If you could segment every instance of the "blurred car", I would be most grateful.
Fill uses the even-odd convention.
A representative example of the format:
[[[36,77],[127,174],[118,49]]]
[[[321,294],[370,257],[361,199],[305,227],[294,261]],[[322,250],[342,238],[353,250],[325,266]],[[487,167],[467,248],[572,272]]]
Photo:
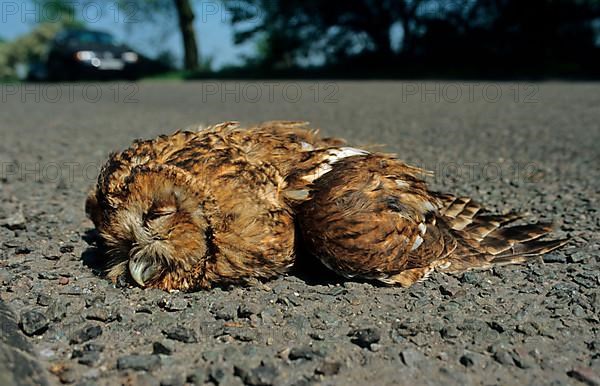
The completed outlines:
[[[113,36],[108,33],[84,29],[65,29],[58,33],[49,45],[46,64],[47,75],[50,80],[70,80],[92,78],[118,78],[137,79],[139,75],[138,63],[140,58],[138,54],[125,45],[117,44]]]

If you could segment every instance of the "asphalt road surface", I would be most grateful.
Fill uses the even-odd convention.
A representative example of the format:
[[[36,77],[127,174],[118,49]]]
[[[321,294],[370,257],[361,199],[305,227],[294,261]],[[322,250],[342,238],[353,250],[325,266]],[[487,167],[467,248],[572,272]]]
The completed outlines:
[[[236,385],[434,385],[439,384],[532,385],[600,384],[600,339],[598,335],[600,307],[600,202],[600,85],[592,83],[396,82],[162,82],[43,85],[0,84],[0,288],[2,328],[0,378],[26,384],[46,383],[170,385],[195,384]],[[276,119],[310,121],[327,135],[343,136],[356,145],[378,144],[403,159],[437,172],[429,182],[435,189],[469,195],[497,211],[517,210],[529,214],[532,220],[554,220],[558,237],[573,237],[568,247],[527,264],[453,276],[436,275],[408,289],[382,287],[373,283],[345,282],[325,273],[316,264],[285,277],[248,288],[229,288],[186,294],[147,290],[109,282],[94,268],[98,259],[83,208],[85,196],[109,152],[124,148],[135,138],[148,138],[182,128],[228,120],[249,123]]]

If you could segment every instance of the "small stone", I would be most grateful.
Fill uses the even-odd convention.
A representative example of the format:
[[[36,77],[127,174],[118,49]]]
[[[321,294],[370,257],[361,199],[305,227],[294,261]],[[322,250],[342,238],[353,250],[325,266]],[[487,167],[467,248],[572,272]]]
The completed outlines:
[[[453,297],[458,291],[458,287],[453,287],[445,285],[441,285],[439,288],[440,293],[445,296],[448,296]]]
[[[320,364],[319,364],[315,370],[315,373],[318,374],[325,376],[330,376],[338,374],[341,368],[341,364],[340,362],[330,361],[324,361]]]
[[[79,377],[78,373],[72,368],[67,368],[62,372],[58,375],[60,382],[64,384],[70,384],[76,382]]]
[[[198,385],[203,385],[208,377],[208,373],[206,369],[202,368],[198,368],[194,370],[193,371],[193,372],[187,376],[186,381],[193,384]]]
[[[153,354],[171,355],[172,354],[174,350],[174,346],[172,342],[168,341],[165,341],[159,342],[158,341],[153,343]]]
[[[69,284],[69,278],[67,277],[60,277],[58,280],[58,284],[62,285],[66,285]]]
[[[574,253],[569,256],[569,261],[573,263],[579,263],[583,262],[588,258],[589,254],[583,251],[579,251]]]
[[[32,251],[33,250],[28,247],[24,246],[20,246],[15,249],[15,254],[20,255],[26,255],[31,253]]]
[[[89,341],[96,338],[102,334],[102,327],[95,325],[88,325],[75,333],[72,337],[70,341],[71,344],[77,344]]]
[[[118,358],[117,363],[117,368],[121,370],[129,369],[143,371],[150,371],[154,370],[160,366],[160,357],[156,355],[128,355]]]
[[[220,307],[216,308],[213,312],[215,316],[216,319],[230,321],[228,320],[233,320],[237,314],[237,309],[232,305],[223,305]]]
[[[465,272],[460,276],[459,281],[462,283],[473,284],[471,285],[479,284],[481,281],[481,275],[478,274],[473,272]]]
[[[83,290],[81,287],[77,286],[69,286],[64,289],[64,290],[60,292],[60,294],[65,295],[78,296],[82,295],[83,291]]]
[[[52,301],[52,297],[48,295],[44,294],[39,294],[37,298],[37,304],[41,306],[48,306],[50,305]]]
[[[463,354],[459,359],[459,361],[463,366],[468,367],[472,367],[475,363],[475,361],[472,356],[468,354]]]
[[[164,378],[160,381],[160,386],[184,386],[186,380],[183,374],[177,373],[176,374],[172,374]]]
[[[146,305],[141,305],[135,309],[135,313],[151,314],[153,313],[151,308]]]
[[[520,324],[516,326],[515,331],[516,331],[523,334],[527,336],[533,336],[538,334],[539,332],[537,328],[537,325],[531,322],[525,322],[527,323]]]
[[[371,344],[379,342],[381,337],[379,330],[372,328],[361,329],[355,330],[349,333],[349,336],[353,336],[352,342],[357,345],[364,348],[368,348]]]
[[[26,311],[21,314],[21,327],[25,334],[30,336],[37,335],[41,334],[48,328],[49,322],[45,315],[37,311]]]
[[[47,312],[49,317],[52,321],[59,321],[66,317],[68,309],[69,303],[64,300],[59,298],[54,300],[50,305]]]
[[[185,343],[197,343],[198,341],[194,331],[188,329],[181,326],[176,326],[162,331],[167,338]]]
[[[90,343],[86,343],[83,347],[83,351],[86,352],[101,352],[104,350],[104,346],[100,344],[92,342],[88,342]]]
[[[103,307],[106,297],[107,296],[103,293],[95,293],[93,294],[87,295],[85,298],[85,306],[88,307]]]
[[[424,355],[419,351],[415,349],[409,348],[410,349],[403,350],[400,354],[401,359],[404,364],[409,367],[415,367],[419,362],[423,361],[424,357]]]
[[[506,329],[503,325],[496,321],[492,321],[488,323],[488,324],[490,328],[500,333],[503,333]]]
[[[528,353],[523,350],[515,349],[512,355],[514,362],[519,368],[523,369],[527,369],[533,367],[535,364],[534,360],[531,357]]]
[[[236,375],[240,377],[246,385],[255,386],[267,386],[274,385],[278,375],[278,371],[276,367],[272,365],[263,363],[259,366],[248,371],[235,366]]]
[[[8,217],[4,219],[0,220],[0,225],[5,227],[11,230],[22,230],[26,229],[26,220],[21,207],[15,213]]]
[[[226,374],[220,381],[218,385],[219,386],[244,386],[244,384],[242,380],[238,377],[233,375],[234,374]],[[296,385],[299,386],[301,385]]]
[[[256,330],[252,329],[244,328],[237,328],[229,327],[224,329],[224,334],[232,337],[236,340],[244,342],[251,342],[256,340],[258,336]]]
[[[95,351],[90,351],[92,352],[86,352],[78,359],[78,363],[89,366],[93,366],[94,364],[98,363],[100,359],[100,355],[99,353]]]
[[[221,384],[226,377],[227,375],[231,374],[231,368],[229,367],[225,367],[222,365],[216,365],[211,368],[209,374],[209,379],[218,385]]]
[[[131,374],[128,378],[132,381],[126,383],[127,385],[160,386],[160,383],[155,377],[148,373],[141,372]]]
[[[462,333],[454,326],[445,326],[447,327],[443,327],[440,331],[440,335],[445,339],[451,339],[456,338]]]
[[[262,311],[262,306],[261,308],[258,304],[250,303],[244,303],[239,306],[237,311],[238,317],[243,318],[249,318],[253,315],[257,315],[261,313]]]
[[[300,359],[311,360],[318,356],[324,356],[320,351],[308,346],[304,347],[295,347],[290,350],[288,357],[291,360],[296,360]]]
[[[55,246],[48,246],[44,251],[43,249],[42,255],[45,259],[54,261],[60,259],[60,254],[58,250]]]
[[[121,275],[117,277],[117,279],[115,285],[118,288],[127,288],[129,285],[129,283],[125,275]]]
[[[216,362],[219,358],[220,355],[219,352],[212,350],[208,350],[210,351],[204,351],[202,354],[202,358],[207,362],[212,363]]]
[[[499,349],[494,353],[493,357],[495,361],[503,365],[513,365],[514,361],[511,355],[507,350],[503,349]]]
[[[577,367],[572,370],[568,372],[568,375],[573,378],[590,386],[600,386],[600,376],[596,373],[595,373],[593,369],[588,367]]]
[[[116,320],[116,316],[112,314],[110,310],[104,307],[91,307],[85,314],[86,319],[99,321],[103,322],[107,322]]]
[[[42,280],[55,280],[59,278],[59,275],[55,272],[42,272],[38,273],[38,278]]]
[[[189,304],[187,300],[180,298],[174,298],[172,299],[162,299],[159,303],[159,305],[167,311],[172,312],[181,311],[187,308]]]
[[[70,245],[64,245],[59,248],[60,253],[64,254],[71,253],[74,251],[74,246]]]
[[[567,263],[567,259],[566,256],[558,253],[551,253],[544,255],[543,258],[544,263]]]

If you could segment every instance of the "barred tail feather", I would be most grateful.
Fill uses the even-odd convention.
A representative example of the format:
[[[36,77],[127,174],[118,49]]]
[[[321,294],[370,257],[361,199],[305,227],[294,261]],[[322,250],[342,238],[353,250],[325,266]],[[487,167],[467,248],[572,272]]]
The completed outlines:
[[[540,240],[552,232],[552,224],[543,222],[531,224],[512,226],[507,225],[523,217],[515,213],[503,215],[495,215],[487,214],[483,208],[469,198],[463,197],[458,198],[450,195],[442,195],[440,198],[444,206],[440,211],[444,221],[450,229],[448,231],[455,236],[458,242],[457,248],[449,255],[435,263],[437,270],[450,273],[456,273],[474,269],[487,269],[496,265],[502,265],[524,263],[530,258],[548,253],[568,243],[569,239]]]

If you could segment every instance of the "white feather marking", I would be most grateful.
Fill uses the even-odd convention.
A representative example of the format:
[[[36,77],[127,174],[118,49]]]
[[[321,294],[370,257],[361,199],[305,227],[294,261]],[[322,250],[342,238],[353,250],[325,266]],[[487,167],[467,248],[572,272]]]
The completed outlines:
[[[306,142],[302,141],[301,144],[301,146],[302,150],[309,151],[314,150],[314,147],[310,144]]]
[[[369,154],[369,152],[365,150],[349,147],[341,147],[334,149],[329,149],[327,152],[327,156],[324,161],[317,168],[313,170],[311,174],[302,177],[302,179],[308,182],[312,182],[326,174],[332,170],[332,165],[341,160],[349,157],[356,156],[363,156]]]
[[[422,243],[423,242],[423,238],[421,236],[417,236],[411,248],[411,251],[413,251],[419,247]]]
[[[421,279],[417,280],[417,282],[422,282],[426,280],[430,277],[433,272],[433,269],[430,269],[425,273]]]
[[[331,164],[335,163],[342,159],[354,156],[361,156],[369,154],[368,151],[351,147],[343,147],[336,149],[330,149],[328,152],[329,156],[327,157],[327,161]]]
[[[332,166],[330,164],[324,163],[320,165],[310,174],[302,177],[302,179],[310,183],[321,177],[332,170]]]
[[[421,204],[423,212],[429,212],[434,211],[437,209],[435,205],[432,202],[428,201],[422,201]]]
[[[420,223],[418,226],[419,232],[420,230],[421,235],[425,235],[427,229],[425,225],[426,224]]]
[[[439,265],[438,268],[442,269],[446,269],[450,267],[452,263],[448,261],[444,263]]]
[[[395,180],[396,184],[398,188],[403,188],[401,189],[408,188],[409,186],[409,185],[406,181],[400,180]]]
[[[309,198],[310,194],[309,190],[303,189],[301,190],[292,190],[284,191],[283,194],[286,198],[293,200],[302,201],[306,200]]]
[[[148,163],[148,162],[150,159],[150,157],[146,155],[147,156],[135,156],[131,158],[132,167],[142,165]]]

